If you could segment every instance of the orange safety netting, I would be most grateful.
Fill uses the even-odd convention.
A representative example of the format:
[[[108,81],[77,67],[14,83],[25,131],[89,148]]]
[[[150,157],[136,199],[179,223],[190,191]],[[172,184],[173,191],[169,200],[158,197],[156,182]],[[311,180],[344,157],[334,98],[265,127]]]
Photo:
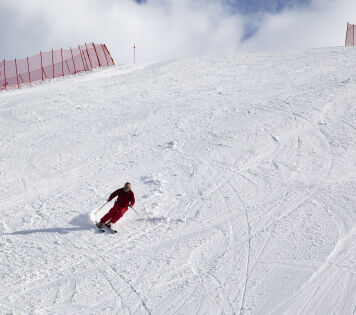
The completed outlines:
[[[71,74],[74,74],[94,68],[114,65],[114,62],[105,44],[85,44],[69,50],[62,49],[54,51],[42,52],[34,56],[18,60],[12,60],[8,61],[4,60],[0,62],[0,91],[10,87],[19,87],[25,84],[30,84],[36,81],[42,81],[47,79],[59,77]]]
[[[345,42],[345,46],[355,46],[356,42],[356,28],[354,24],[351,24],[347,23],[346,38]]]

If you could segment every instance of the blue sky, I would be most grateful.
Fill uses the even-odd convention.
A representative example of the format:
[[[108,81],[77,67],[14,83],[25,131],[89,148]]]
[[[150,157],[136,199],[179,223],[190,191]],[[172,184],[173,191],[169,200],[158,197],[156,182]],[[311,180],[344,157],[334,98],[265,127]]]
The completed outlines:
[[[250,15],[252,19],[261,19],[265,13],[270,13],[274,14],[279,13],[285,9],[295,7],[302,7],[307,8],[310,3],[310,0],[246,0],[225,0],[226,5],[229,6],[232,12],[239,12],[246,15]],[[241,41],[244,41],[253,36],[258,30],[258,25],[255,23],[250,23],[247,21],[244,27],[244,34]]]
[[[278,13],[282,11],[287,8],[296,7],[302,7],[307,8],[311,1],[312,0],[221,0],[222,5],[223,5],[232,13],[239,13],[252,16],[252,18],[257,19],[261,18],[264,13]],[[248,23],[248,20],[244,26],[244,33],[242,37],[241,41],[244,41],[252,36],[259,28],[253,23]],[[146,5],[149,0],[133,0],[139,4]]]
[[[229,6],[232,11],[236,12],[236,11],[248,14],[252,14],[260,12],[279,12],[287,7],[298,5],[308,5],[310,2],[310,0],[223,0],[221,2]],[[136,0],[134,1],[140,4],[145,4],[148,0]]]
[[[133,44],[136,43],[137,62],[147,62],[203,55],[224,55],[244,52],[288,50],[330,46],[340,46],[344,45],[346,25],[347,21],[356,23],[356,0],[146,0],[63,0],[59,1],[37,0],[0,0],[0,59],[24,58],[46,50],[72,47],[87,42],[95,42],[106,43],[114,58],[119,63],[132,63]]]

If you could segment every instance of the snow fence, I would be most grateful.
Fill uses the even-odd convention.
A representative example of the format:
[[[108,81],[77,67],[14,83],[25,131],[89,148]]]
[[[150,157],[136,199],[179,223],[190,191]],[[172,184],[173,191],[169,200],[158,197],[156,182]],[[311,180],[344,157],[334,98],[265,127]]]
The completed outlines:
[[[356,25],[347,23],[346,38],[345,42],[345,46],[355,46],[356,42],[355,26]]]
[[[102,67],[114,65],[114,61],[111,56],[105,44],[96,44],[92,43],[82,45],[75,48],[55,50],[40,53],[34,56],[18,60],[12,60],[8,61],[4,60],[0,62],[0,90],[5,90],[10,87],[19,87],[25,84],[30,84],[37,81],[42,81],[53,78],[74,74],[98,67]]]

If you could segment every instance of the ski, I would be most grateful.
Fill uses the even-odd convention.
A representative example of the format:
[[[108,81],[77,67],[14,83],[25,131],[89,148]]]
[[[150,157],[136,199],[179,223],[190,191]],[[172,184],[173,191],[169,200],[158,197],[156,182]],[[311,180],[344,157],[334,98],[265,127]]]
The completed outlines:
[[[111,233],[116,234],[117,232],[117,231],[108,226],[106,226],[106,229]]]
[[[104,233],[105,233],[105,229],[104,231],[103,227],[99,227],[98,223],[95,223],[96,226],[99,232]]]
[[[95,224],[99,231],[102,233],[111,232],[109,233],[116,234],[117,232],[117,231],[113,229],[108,225],[106,224],[100,227],[97,222],[96,224]]]

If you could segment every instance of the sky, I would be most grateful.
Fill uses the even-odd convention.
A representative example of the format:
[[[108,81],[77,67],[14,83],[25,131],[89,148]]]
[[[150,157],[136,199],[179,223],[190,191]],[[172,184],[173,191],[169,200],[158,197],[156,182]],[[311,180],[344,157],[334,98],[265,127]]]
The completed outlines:
[[[344,46],[347,22],[356,23],[356,0],[78,0],[74,1],[70,0],[0,0],[0,59],[24,58],[47,50],[73,47],[86,42],[105,43],[117,64],[133,63],[133,45],[136,44],[136,59],[137,63],[206,55],[229,55],[247,52],[278,51],[336,46]]]

